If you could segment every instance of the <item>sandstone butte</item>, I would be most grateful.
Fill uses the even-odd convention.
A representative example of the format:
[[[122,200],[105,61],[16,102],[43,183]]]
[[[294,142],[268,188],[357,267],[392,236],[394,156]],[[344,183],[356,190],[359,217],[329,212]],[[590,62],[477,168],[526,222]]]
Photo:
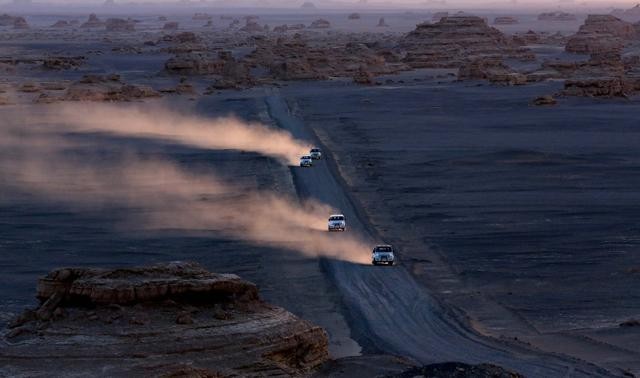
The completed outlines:
[[[55,270],[39,280],[37,290],[39,305],[36,309],[26,311],[12,322],[0,345],[0,376],[44,376],[49,372],[61,371],[78,376],[193,376],[302,375],[328,360],[328,339],[324,330],[260,299],[257,287],[235,275],[211,273],[195,263],[175,262],[144,267],[117,269],[68,268]]]
[[[565,48],[567,52],[587,54],[605,52],[609,51],[620,50],[631,40],[637,36],[637,32],[633,24],[619,19],[611,15],[589,15],[576,34],[570,37]]]

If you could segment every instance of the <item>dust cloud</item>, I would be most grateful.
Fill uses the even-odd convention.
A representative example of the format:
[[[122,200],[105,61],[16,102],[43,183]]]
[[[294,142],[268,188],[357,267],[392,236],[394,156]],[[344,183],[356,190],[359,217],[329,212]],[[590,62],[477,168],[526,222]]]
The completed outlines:
[[[76,131],[88,131],[110,133],[123,136],[137,136],[157,138],[200,148],[227,149],[250,151],[276,158],[286,164],[297,165],[299,157],[309,151],[311,144],[295,139],[288,131],[273,128],[259,123],[250,123],[231,116],[211,119],[183,114],[165,109],[159,106],[128,106],[104,104],[66,104],[53,107],[41,116],[40,122],[55,123]]]
[[[155,158],[150,159],[131,153],[105,159],[68,153],[75,146],[68,140],[63,143],[54,135],[38,132],[32,134],[14,130],[0,129],[0,139],[7,142],[0,156],[0,201],[12,192],[24,193],[80,210],[107,210],[113,207],[126,209],[127,219],[117,226],[129,231],[146,230],[151,231],[176,230],[210,232],[259,245],[265,245],[303,253],[308,256],[323,256],[356,263],[367,263],[369,259],[369,246],[354,234],[347,233],[333,234],[326,230],[327,216],[335,211],[327,205],[313,201],[301,202],[296,198],[269,191],[259,191],[226,183],[208,170],[204,172],[184,168],[172,162]],[[122,125],[135,123],[139,131],[151,126],[151,120],[136,123],[129,112],[124,112],[130,119]],[[180,126],[190,127],[183,118]],[[112,125],[109,120],[101,125]],[[193,131],[190,138],[200,133]],[[232,123],[232,129],[241,123]]]

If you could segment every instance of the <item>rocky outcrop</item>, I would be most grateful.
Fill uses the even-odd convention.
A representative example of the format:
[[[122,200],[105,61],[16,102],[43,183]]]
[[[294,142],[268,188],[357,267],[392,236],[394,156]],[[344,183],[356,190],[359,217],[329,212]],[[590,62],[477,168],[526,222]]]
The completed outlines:
[[[60,99],[62,101],[130,101],[148,98],[158,97],[161,95],[150,87],[142,85],[133,85],[122,82],[119,75],[108,75],[104,76],[94,75],[86,75],[77,82],[72,83],[65,93]]]
[[[321,79],[333,76],[352,77],[362,68],[375,75],[385,73],[397,72],[398,66],[387,65],[384,57],[381,52],[369,48],[366,44],[353,42],[328,46],[308,43],[300,34],[292,37],[282,37],[275,39],[263,39],[258,41],[255,51],[243,59],[251,67],[262,67],[267,69],[271,78],[279,80],[308,80]]]
[[[611,15],[589,15],[577,33],[569,39],[565,48],[567,52],[587,54],[621,50],[629,40],[634,38],[638,34],[632,24],[621,20]]]
[[[599,78],[595,78],[571,80],[565,81],[564,88],[561,94],[567,96],[596,97],[604,97],[608,98],[615,97],[627,97],[638,90],[637,84],[622,77],[601,77]]]
[[[479,58],[464,64],[464,65],[460,67],[458,75],[458,80],[487,80],[492,83],[500,85],[521,85],[526,84],[527,80],[526,76],[520,73],[515,72],[503,63],[501,59],[491,58]]]
[[[370,85],[374,84],[374,75],[370,72],[366,71],[366,69],[362,68],[354,75],[353,80],[355,83],[363,85]]]
[[[536,106],[551,106],[556,104],[557,102],[555,98],[551,95],[543,95],[545,96],[540,96],[536,98],[532,101],[532,104]]]
[[[325,19],[317,19],[310,24],[309,28],[314,29],[326,29],[331,27],[331,25],[329,21]]]
[[[377,25],[375,26],[380,27],[388,27],[389,25],[385,22],[385,18],[384,17],[380,17],[380,18]]]
[[[163,25],[162,29],[166,31],[170,31],[177,30],[179,26],[179,22],[175,22],[171,21],[173,22],[167,22]]]
[[[105,22],[104,22],[98,18],[96,14],[91,14],[88,20],[79,27],[84,28],[101,28],[105,26]]]
[[[456,16],[452,17],[446,17],[434,24],[424,23],[417,25],[416,29],[405,36],[400,42],[400,48],[406,50],[405,63],[414,68],[440,68],[447,67],[456,68],[467,62],[480,57],[507,57],[525,60],[531,60],[535,58],[530,51],[519,46],[496,29],[488,26],[485,20],[479,17],[471,16]]]
[[[507,25],[518,24],[519,22],[517,18],[509,16],[501,16],[495,18],[493,23],[496,25]]]
[[[82,56],[69,57],[63,56],[51,56],[43,59],[42,66],[43,68],[53,70],[65,70],[76,69],[82,66],[86,62],[86,58]]]
[[[20,30],[24,30],[29,29],[29,26],[25,18],[21,17],[15,17],[14,20],[13,25],[13,29]]]
[[[351,20],[357,20],[361,18],[361,17],[359,13],[352,13],[348,15],[348,19]]]
[[[259,24],[255,20],[249,19],[247,19],[245,24],[242,28],[238,29],[243,32],[250,33],[260,33],[265,31],[265,28]]]
[[[255,84],[247,66],[244,62],[240,62],[235,59],[230,51],[220,51],[215,57],[207,53],[196,53],[180,55],[170,59],[165,64],[165,70],[172,74],[189,75],[210,75],[215,79],[214,83],[208,89],[224,89],[249,87]]]
[[[195,13],[192,18],[192,20],[211,21],[213,18],[213,16],[212,16],[207,13]]]
[[[135,23],[133,20],[129,19],[113,18],[109,18],[105,23],[106,30],[110,32],[128,32],[135,31]]]
[[[64,371],[66,375],[85,376],[195,376],[201,377],[228,376],[304,375],[328,359],[328,341],[326,333],[320,328],[300,319],[283,309],[267,304],[260,299],[255,285],[234,275],[211,273],[195,263],[168,263],[146,267],[108,270],[85,268],[58,269],[39,280],[37,294],[40,303],[37,309],[27,311],[12,322],[0,348],[0,375],[40,376],[52,371]]]
[[[446,363],[441,363],[412,368],[407,370],[400,374],[392,376],[395,378],[431,377],[466,378],[525,378],[520,373],[507,370],[499,366],[491,364],[484,364],[472,365],[459,362],[448,362]]]
[[[573,21],[577,20],[576,16],[572,14],[564,12],[558,11],[554,12],[547,12],[539,14],[537,18],[540,21]]]
[[[1,14],[0,17],[0,26],[13,26],[15,21],[16,17],[12,16],[8,14]]]
[[[59,20],[50,26],[52,28],[66,28],[71,27],[71,24],[68,22],[64,20]]]
[[[306,1],[308,2],[304,2],[300,7],[302,9],[313,10],[317,8],[313,2]]]

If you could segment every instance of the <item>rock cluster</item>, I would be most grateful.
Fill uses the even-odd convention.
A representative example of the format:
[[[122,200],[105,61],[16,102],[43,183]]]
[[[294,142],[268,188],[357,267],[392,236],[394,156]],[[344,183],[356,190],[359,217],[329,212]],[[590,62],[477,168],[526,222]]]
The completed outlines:
[[[351,20],[357,20],[361,18],[361,17],[359,13],[352,13],[348,15],[348,19]]]
[[[177,22],[171,21],[173,22],[167,22],[163,25],[162,29],[165,30],[177,30],[179,26],[179,23]]]
[[[375,26],[380,27],[388,27],[389,25],[385,22],[385,18],[384,17],[380,17],[380,18],[377,25]]]
[[[311,44],[297,34],[292,37],[282,37],[275,39],[264,39],[258,42],[256,50],[244,59],[249,66],[266,68],[271,78],[279,80],[299,80],[322,79],[332,76],[353,77],[358,71],[363,70],[375,75],[397,71],[399,67],[386,64],[385,58],[381,52],[368,47],[365,43],[347,42],[343,44],[330,45],[322,44]]]
[[[638,90],[637,85],[630,81],[626,80],[622,77],[599,77],[601,78],[596,78],[573,80],[566,80],[564,84],[564,88],[561,94],[567,96],[596,97],[627,97]]]
[[[508,16],[501,16],[495,18],[493,23],[496,25],[507,25],[518,24],[519,22],[517,18]]]
[[[330,22],[328,20],[324,19],[317,19],[310,24],[309,28],[314,29],[323,29],[330,28],[331,26]]]
[[[122,82],[119,75],[108,75],[104,76],[94,75],[86,75],[81,79],[71,84],[65,93],[59,100],[64,101],[130,101],[148,98],[158,97],[161,95],[150,87],[142,85],[133,85]]]
[[[569,13],[558,11],[554,12],[547,12],[539,14],[537,18],[540,21],[574,21],[577,19],[575,15]]]
[[[462,65],[458,73],[458,80],[487,80],[492,83],[502,85],[521,85],[526,84],[527,80],[526,75],[515,72],[506,65],[505,65],[501,59],[495,58],[478,58]]]
[[[113,18],[109,18],[105,23],[106,30],[110,32],[128,32],[135,31],[135,23],[133,20],[129,19]]]
[[[8,14],[1,14],[0,17],[0,26],[13,26],[15,21],[16,17],[12,16]]]
[[[259,298],[256,286],[233,275],[211,273],[195,263],[169,263],[147,267],[109,270],[77,268],[55,270],[39,281],[37,295],[41,305],[36,309],[27,311],[12,322],[0,348],[0,375],[40,376],[52,371],[64,371],[67,375],[90,376],[110,375],[115,376],[261,376],[268,375],[297,376],[307,373],[328,359],[328,339],[324,331],[284,310],[265,303]]]
[[[13,24],[13,28],[17,30],[22,30],[29,29],[29,26],[26,20],[22,17],[15,17],[14,20]]]
[[[213,16],[212,16],[207,13],[195,13],[192,18],[194,20],[211,21],[213,18]]]
[[[425,23],[417,25],[416,29],[405,36],[400,42],[400,47],[406,51],[405,63],[414,68],[426,68],[459,67],[464,63],[480,57],[490,56],[495,57],[507,57],[525,60],[531,60],[535,58],[531,52],[519,46],[496,29],[488,26],[485,20],[479,17],[471,16],[455,16],[444,18],[435,24]]]
[[[577,33],[568,40],[566,47],[567,52],[588,54],[595,53],[621,50],[629,40],[634,38],[638,33],[632,24],[621,20],[611,15],[589,15]]]
[[[52,28],[67,28],[71,26],[71,24],[67,21],[63,20],[59,20],[50,26]]]
[[[96,14],[91,14],[88,20],[79,27],[84,28],[101,28],[105,26],[105,22],[104,22],[98,18]]]

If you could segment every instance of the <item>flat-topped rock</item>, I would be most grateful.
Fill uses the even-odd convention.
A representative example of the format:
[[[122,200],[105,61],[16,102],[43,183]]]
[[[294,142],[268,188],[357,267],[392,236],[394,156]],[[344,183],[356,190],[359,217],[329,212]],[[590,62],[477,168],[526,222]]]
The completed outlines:
[[[626,44],[630,40],[637,36],[637,31],[632,24],[621,20],[611,15],[589,15],[577,33],[569,39],[565,48],[567,52],[588,54],[602,52],[621,50]]]
[[[518,46],[501,32],[493,27],[489,27],[484,19],[476,16],[454,16],[442,18],[438,23],[424,23],[417,25],[416,29],[406,35],[400,42],[400,48],[408,51],[404,60],[410,67],[419,68],[459,67],[464,63],[482,56],[502,56],[528,60],[534,59],[533,54],[526,49]]]
[[[231,274],[212,273],[195,263],[175,262],[144,267],[113,269],[69,268],[55,270],[39,280],[37,294],[40,304],[36,309],[27,311],[11,323],[0,347],[0,376],[44,376],[53,371],[63,371],[67,374],[78,376],[168,376],[180,374],[203,376],[303,375],[328,360],[328,341],[326,333],[320,328],[260,299],[255,285]]]

